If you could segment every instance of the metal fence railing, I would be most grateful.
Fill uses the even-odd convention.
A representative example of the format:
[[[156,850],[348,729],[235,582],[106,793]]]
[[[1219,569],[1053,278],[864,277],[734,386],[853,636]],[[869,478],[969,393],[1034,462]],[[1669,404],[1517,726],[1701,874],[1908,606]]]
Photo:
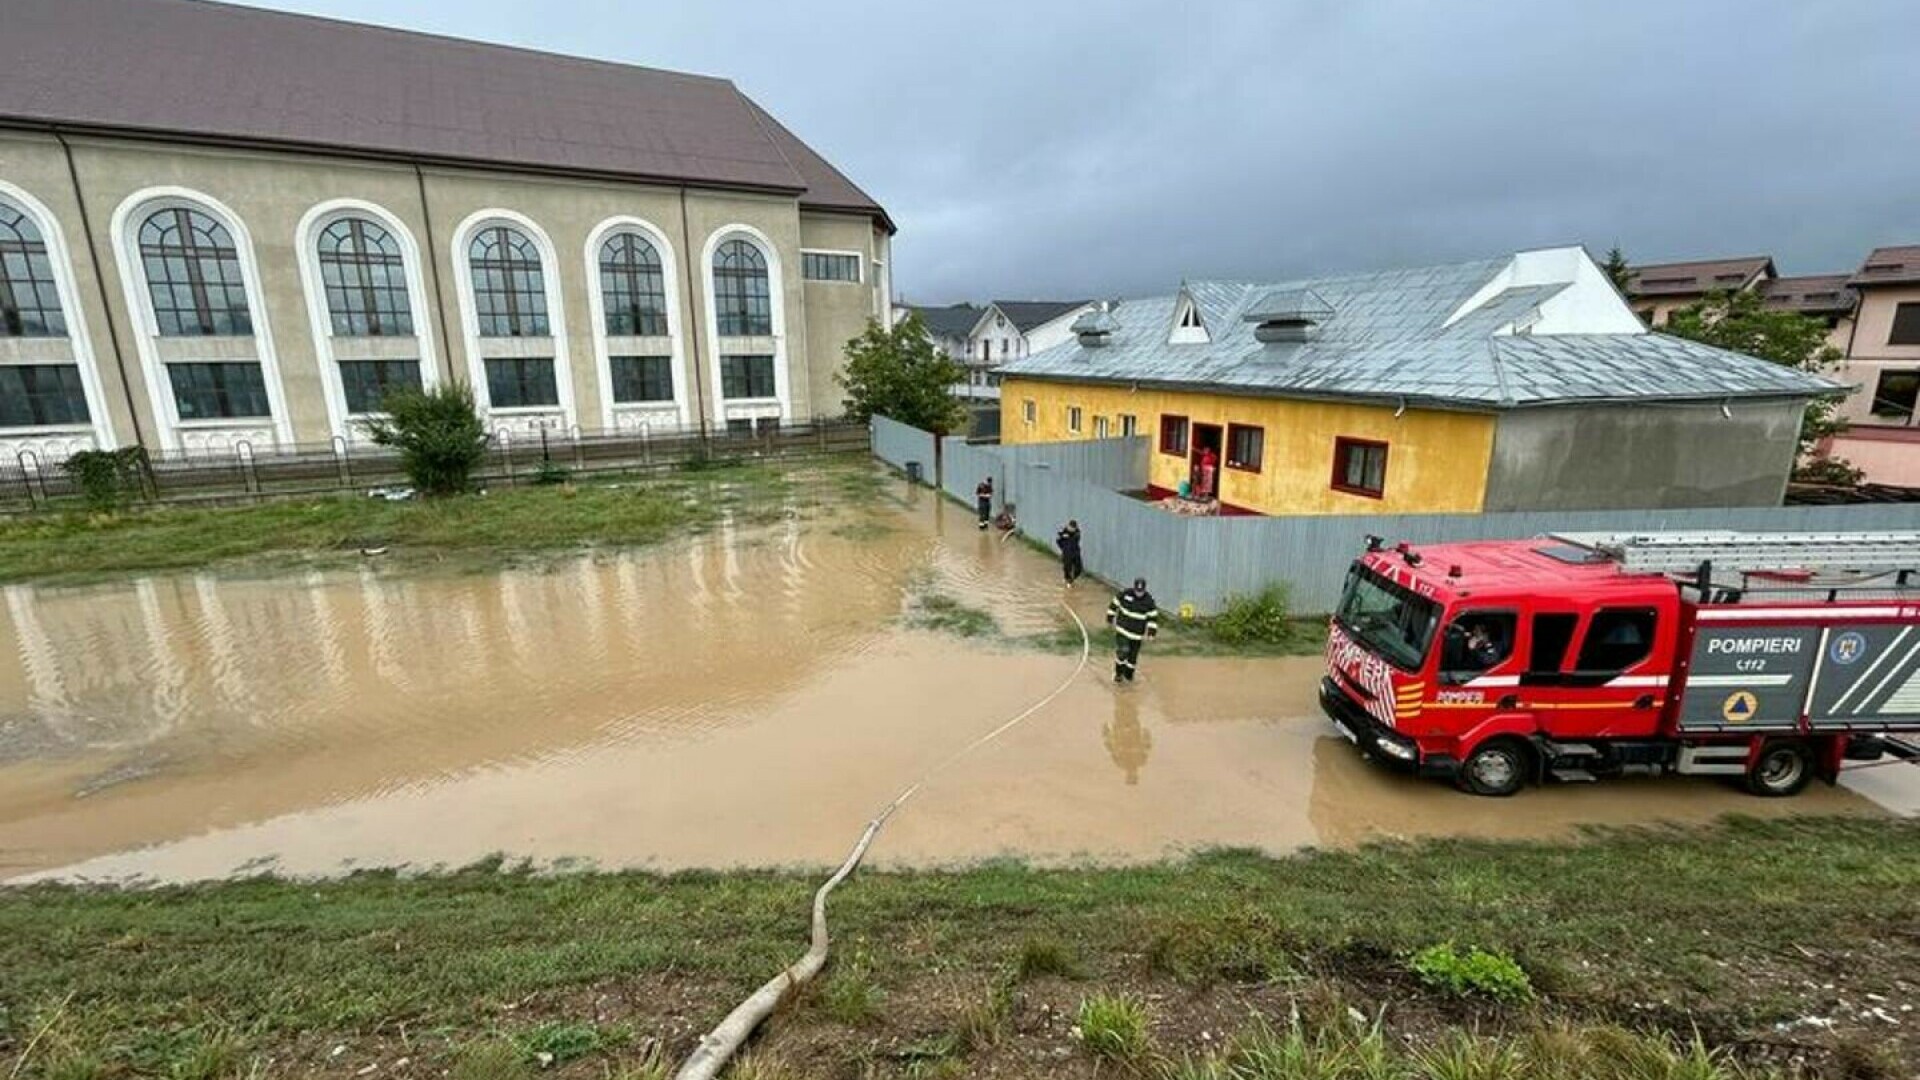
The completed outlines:
[[[799,425],[762,425],[750,431],[653,428],[637,431],[543,431],[516,435],[503,429],[490,436],[485,459],[475,478],[483,483],[528,482],[548,465],[579,475],[664,468],[695,461],[793,457],[819,454],[866,453],[871,443],[866,424],[825,422]],[[257,447],[243,440],[222,452],[146,451],[139,499],[150,502],[181,503],[253,499],[323,493],[406,483],[397,452],[364,442],[336,437],[329,442]],[[81,490],[59,461],[43,460],[28,450],[11,460],[0,460],[0,512],[18,512],[78,504]]]

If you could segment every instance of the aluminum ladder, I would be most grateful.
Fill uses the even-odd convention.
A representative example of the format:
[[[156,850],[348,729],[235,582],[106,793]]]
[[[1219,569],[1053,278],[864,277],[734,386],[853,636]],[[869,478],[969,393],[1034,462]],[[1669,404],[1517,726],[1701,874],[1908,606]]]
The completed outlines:
[[[1550,539],[1615,560],[1628,571],[1688,575],[1710,562],[1714,570],[1743,573],[1796,570],[1830,573],[1884,573],[1920,570],[1920,532],[1770,533],[1727,531],[1615,533],[1579,532],[1549,534]]]

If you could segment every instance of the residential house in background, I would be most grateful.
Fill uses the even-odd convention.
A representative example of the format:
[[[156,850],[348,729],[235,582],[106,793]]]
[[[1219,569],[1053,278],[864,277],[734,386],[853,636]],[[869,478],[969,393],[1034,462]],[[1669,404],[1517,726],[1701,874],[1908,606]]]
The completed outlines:
[[[968,369],[967,381],[955,390],[961,396],[981,400],[998,399],[998,368],[1005,363],[1070,340],[1072,321],[1091,308],[1091,301],[1000,301],[979,306],[963,303],[940,307],[908,307],[920,316],[933,340]]]
[[[1868,481],[1920,488],[1920,426],[1916,426],[1916,402],[1920,397],[1920,245],[1876,248],[1845,284],[1859,299],[1843,349],[1847,358],[1842,380],[1860,387],[1842,406],[1842,416],[1851,424],[1848,430],[1829,441],[1829,452],[1863,470]]]
[[[1697,303],[1714,292],[1741,292],[1755,289],[1777,277],[1772,259],[1766,256],[1631,266],[1626,294],[1635,312],[1648,327],[1664,326],[1674,311]]]
[[[1002,366],[1001,437],[1007,443],[1138,435],[1151,439],[1150,495],[1200,491],[1216,478],[1220,511],[1269,514],[1466,512],[1541,509],[1779,505],[1795,461],[1799,423],[1809,400],[1842,392],[1838,384],[1765,361],[1649,331],[1584,250],[1570,246],[1448,266],[1272,283],[1190,281],[1173,294],[1090,312],[1075,322],[1076,339]]]
[[[837,416],[842,348],[873,317],[888,320],[890,219],[879,204],[729,81],[291,14],[186,0],[7,0],[0,52],[0,457],[59,461],[75,450],[140,443],[158,451],[222,454],[356,438],[388,389],[467,382],[492,431],[726,429]]]

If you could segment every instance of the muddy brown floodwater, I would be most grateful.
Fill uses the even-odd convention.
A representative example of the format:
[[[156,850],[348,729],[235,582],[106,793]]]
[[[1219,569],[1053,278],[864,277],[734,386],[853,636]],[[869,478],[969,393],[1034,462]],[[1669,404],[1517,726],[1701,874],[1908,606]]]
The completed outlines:
[[[490,856],[663,868],[836,863],[866,820],[909,779],[1061,682],[1076,658],[904,628],[900,619],[917,581],[993,613],[1008,634],[1044,630],[1059,620],[1062,590],[1048,558],[974,529],[966,510],[893,488],[880,508],[715,532],[644,552],[589,555],[537,568],[449,576],[331,573],[289,578],[173,576],[84,588],[7,587],[0,629],[0,879],[192,880],[267,870],[308,876],[376,866],[456,866]],[[1365,765],[1316,712],[1317,660],[1157,659],[1149,648],[1139,685],[1116,691],[1099,654],[1062,697],[1006,738],[938,778],[881,836],[872,861],[896,865],[946,864],[1011,854],[1042,862],[1144,860],[1220,844],[1278,851],[1414,835],[1558,836],[1583,824],[1703,820],[1727,812],[1912,813],[1920,804],[1920,769],[1880,770],[1788,802],[1753,800],[1717,783],[1650,779],[1528,791],[1515,800],[1479,800]],[[1094,624],[1106,597],[1084,586],[1071,601]]]

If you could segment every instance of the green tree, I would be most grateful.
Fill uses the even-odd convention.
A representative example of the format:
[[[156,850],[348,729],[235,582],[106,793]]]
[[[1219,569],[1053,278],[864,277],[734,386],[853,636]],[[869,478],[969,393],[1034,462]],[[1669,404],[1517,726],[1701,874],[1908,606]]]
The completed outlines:
[[[966,379],[965,369],[936,347],[917,315],[911,313],[888,331],[876,319],[869,319],[863,332],[845,346],[846,368],[835,378],[846,393],[845,404],[850,419],[865,421],[878,414],[941,436],[960,427],[965,422],[966,408],[953,397],[953,387]]]
[[[1622,249],[1616,244],[1609,249],[1602,267],[1616,287],[1624,294],[1627,290],[1631,275],[1631,270]]]
[[[1792,311],[1768,309],[1758,292],[1712,293],[1700,302],[1673,312],[1663,330],[1668,333],[1709,345],[1757,357],[1800,371],[1821,375],[1834,369],[1841,359],[1841,353],[1827,342],[1828,328],[1821,320]],[[1803,419],[1800,437],[1800,450],[1803,461],[1819,440],[1844,430],[1847,424],[1837,416],[1838,400],[1825,397],[1809,403]]]
[[[389,392],[380,403],[384,414],[363,422],[374,443],[400,450],[404,470],[417,491],[430,495],[456,494],[468,489],[472,472],[484,459],[487,437],[469,388],[455,381],[425,391],[408,389]]]

